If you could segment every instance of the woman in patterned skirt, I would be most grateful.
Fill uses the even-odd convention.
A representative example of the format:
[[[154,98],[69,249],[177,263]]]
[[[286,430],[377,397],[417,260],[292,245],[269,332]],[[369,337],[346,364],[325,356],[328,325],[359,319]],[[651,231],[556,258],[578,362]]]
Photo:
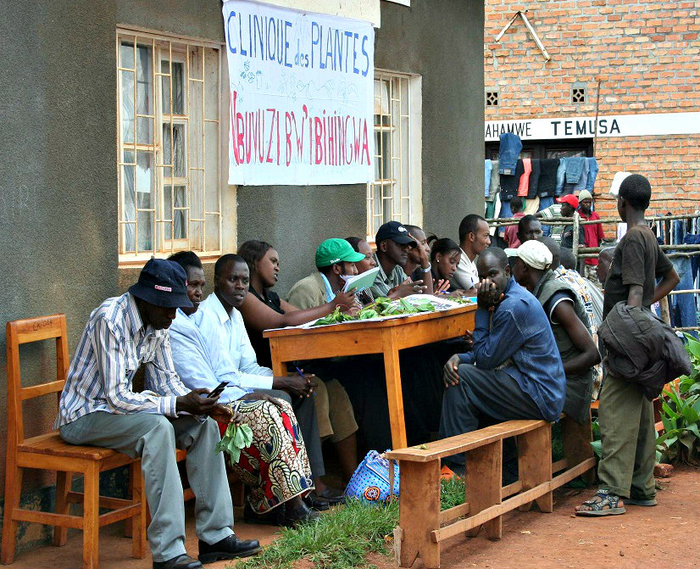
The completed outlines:
[[[292,407],[285,401],[263,393],[246,394],[229,404],[240,422],[249,426],[253,433],[252,445],[242,450],[239,461],[231,466],[240,479],[251,487],[243,517],[249,522],[271,523],[288,526],[317,519],[319,515],[304,504],[302,498],[315,488],[305,446]],[[189,296],[193,308],[178,309],[176,317],[169,330],[173,359],[177,373],[186,385],[207,378],[210,384],[225,379],[224,363],[214,361],[199,330],[190,317],[195,313],[203,297],[205,278],[200,259],[192,252],[180,252],[169,259],[181,265],[187,274]],[[219,424],[222,434],[229,425]]]
[[[286,401],[258,393],[251,393],[230,404],[231,409],[242,416],[241,423],[249,426],[253,433],[253,443],[242,451],[238,462],[229,461],[233,472],[251,489],[247,499],[245,518],[246,522],[276,523],[280,525],[295,525],[299,522],[318,518],[318,514],[308,509],[301,498],[314,488],[311,471],[304,443],[292,407]],[[220,424],[222,436],[228,425]]]

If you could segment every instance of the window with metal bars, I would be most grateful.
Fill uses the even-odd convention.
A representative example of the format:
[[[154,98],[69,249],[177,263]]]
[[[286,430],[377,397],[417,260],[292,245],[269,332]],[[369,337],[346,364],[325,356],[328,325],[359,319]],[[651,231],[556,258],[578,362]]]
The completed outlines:
[[[422,221],[422,206],[420,172],[420,77],[379,71],[375,73],[374,88],[375,180],[367,186],[367,238],[373,240],[377,230],[384,223],[392,220],[420,225]]]
[[[181,250],[192,250],[206,254],[219,254],[222,248],[221,181],[222,148],[220,135],[221,117],[221,50],[219,45],[171,39],[155,34],[119,30],[117,34],[117,73],[119,237],[119,257],[121,262],[140,260]]]

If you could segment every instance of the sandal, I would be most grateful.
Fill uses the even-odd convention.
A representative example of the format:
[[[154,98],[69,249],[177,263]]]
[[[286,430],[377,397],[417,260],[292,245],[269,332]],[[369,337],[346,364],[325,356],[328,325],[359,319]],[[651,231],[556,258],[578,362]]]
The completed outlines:
[[[624,514],[626,512],[624,505],[620,505],[621,498],[607,490],[599,490],[591,500],[586,501],[576,509],[575,514],[579,516],[597,517],[601,516],[616,515]]]

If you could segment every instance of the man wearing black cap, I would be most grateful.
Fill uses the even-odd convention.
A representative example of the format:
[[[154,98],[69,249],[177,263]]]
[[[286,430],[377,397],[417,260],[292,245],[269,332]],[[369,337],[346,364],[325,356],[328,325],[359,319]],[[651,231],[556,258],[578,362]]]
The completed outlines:
[[[207,416],[226,421],[234,420],[226,407],[218,404],[217,398],[206,398],[207,389],[190,391],[183,385],[174,369],[167,329],[175,318],[177,308],[193,306],[188,298],[185,272],[177,263],[152,258],[144,267],[137,282],[122,296],[108,299],[92,312],[76,350],[61,397],[56,425],[63,439],[72,444],[86,444],[115,449],[133,457],[140,456],[145,483],[145,490],[152,518],[147,532],[155,569],[198,569],[203,563],[252,555],[259,551],[259,542],[238,540],[233,532],[233,510],[222,454],[213,452],[220,435],[216,423]],[[186,555],[183,491],[176,462],[175,447],[187,449],[187,468],[190,484],[196,496],[196,530],[199,537],[199,562]],[[141,364],[145,365],[145,391],[133,392],[133,377]]]
[[[406,228],[399,221],[390,221],[380,227],[375,238],[376,248],[375,259],[380,270],[373,285],[369,290],[374,298],[387,297],[394,299],[417,293],[432,292],[432,279],[430,262],[420,268],[421,272],[425,275],[423,281],[411,282],[402,268],[408,259],[407,250],[411,247],[416,247],[417,243],[409,234]]]

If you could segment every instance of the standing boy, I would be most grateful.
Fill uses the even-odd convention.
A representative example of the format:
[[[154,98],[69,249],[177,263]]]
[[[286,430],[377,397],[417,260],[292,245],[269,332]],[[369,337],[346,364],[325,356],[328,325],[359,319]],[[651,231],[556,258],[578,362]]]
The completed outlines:
[[[605,516],[625,513],[624,503],[642,506],[656,506],[656,492],[653,471],[655,459],[655,438],[653,404],[646,399],[638,386],[607,373],[600,396],[599,417],[602,446],[602,458],[597,469],[601,485],[595,496],[576,509],[576,514],[583,516]],[[629,305],[649,309],[652,304],[668,294],[680,280],[671,263],[660,249],[656,237],[645,222],[644,213],[650,202],[651,187],[647,179],[640,175],[631,175],[622,182],[617,201],[617,207],[621,220],[627,223],[628,231],[616,248],[605,287],[604,316],[608,314],[619,301]],[[661,277],[661,281],[656,285],[656,277]]]

